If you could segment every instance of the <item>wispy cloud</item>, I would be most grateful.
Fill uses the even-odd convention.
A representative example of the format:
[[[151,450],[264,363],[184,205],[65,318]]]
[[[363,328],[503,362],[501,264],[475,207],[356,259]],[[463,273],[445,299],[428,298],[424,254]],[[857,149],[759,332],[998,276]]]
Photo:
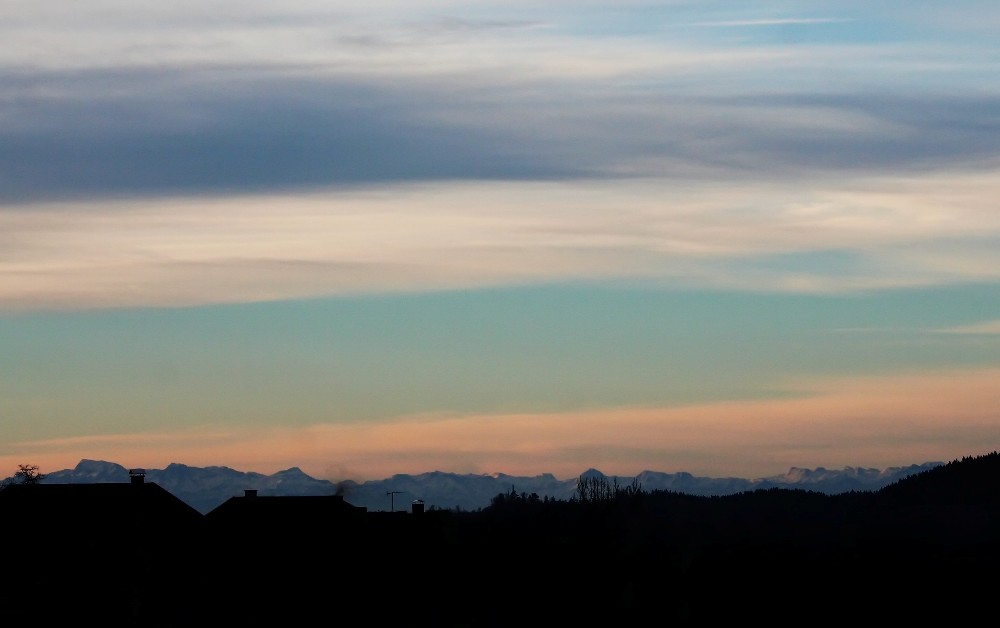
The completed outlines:
[[[35,204],[0,210],[0,304],[9,309],[187,305],[309,297],[338,294],[632,277],[641,280],[753,290],[821,292],[998,280],[1000,221],[991,201],[998,193],[995,175],[859,180],[851,187],[736,185],[724,189],[705,184],[676,185],[654,180],[628,180],[584,183],[478,183],[395,186],[285,195]]]
[[[996,320],[991,320],[969,325],[949,328],[941,330],[944,333],[984,335],[995,335],[1000,334],[1000,319]]]
[[[708,27],[745,27],[768,26],[799,25],[825,24],[850,22],[854,19],[846,18],[766,18],[696,22],[691,25],[695,26]]]
[[[228,3],[211,9],[186,3],[149,12],[114,4],[60,3],[67,11],[56,16],[19,1],[1,10],[0,29],[7,44],[0,52],[0,160],[11,165],[0,174],[0,202],[41,201],[62,198],[243,193],[353,184],[464,180],[574,180],[627,176],[728,181],[921,172],[938,169],[991,167],[997,163],[997,97],[983,91],[996,64],[964,47],[914,41],[779,43],[654,36],[640,29],[641,12],[610,33],[599,27],[609,8],[591,2],[581,14],[493,4],[466,10],[450,2],[384,3],[382,9],[336,6],[335,10],[300,1],[281,6],[242,3],[235,19]],[[731,24],[821,24],[839,17],[790,18],[712,22]],[[670,11],[654,19],[672,24]]]

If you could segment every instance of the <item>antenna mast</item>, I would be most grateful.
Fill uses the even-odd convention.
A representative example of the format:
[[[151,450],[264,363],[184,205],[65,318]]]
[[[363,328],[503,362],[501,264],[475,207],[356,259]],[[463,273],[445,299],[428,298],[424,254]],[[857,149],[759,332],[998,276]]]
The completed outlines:
[[[397,494],[404,492],[402,491],[387,491],[385,495],[390,496],[390,512],[394,512],[394,495]]]

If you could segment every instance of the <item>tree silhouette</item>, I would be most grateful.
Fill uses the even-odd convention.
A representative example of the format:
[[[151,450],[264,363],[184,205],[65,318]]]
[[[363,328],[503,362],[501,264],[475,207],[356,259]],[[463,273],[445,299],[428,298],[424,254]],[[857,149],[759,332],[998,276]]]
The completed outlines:
[[[600,503],[611,502],[625,498],[636,496],[643,493],[642,487],[637,478],[633,478],[629,486],[620,486],[616,477],[610,482],[606,477],[586,476],[582,475],[577,479],[576,498],[582,503]]]
[[[20,484],[38,484],[45,478],[44,474],[39,473],[39,468],[37,465],[23,464],[18,464],[19,470],[13,475],[13,483]]]

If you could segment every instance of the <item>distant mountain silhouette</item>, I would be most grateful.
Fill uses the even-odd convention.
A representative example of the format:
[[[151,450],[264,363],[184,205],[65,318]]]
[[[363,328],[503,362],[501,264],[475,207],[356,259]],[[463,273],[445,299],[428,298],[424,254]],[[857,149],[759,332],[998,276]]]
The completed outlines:
[[[572,498],[579,478],[557,479],[552,473],[531,476],[460,474],[435,471],[413,475],[397,474],[385,479],[359,483],[348,480],[337,483],[310,477],[296,466],[270,475],[240,471],[224,466],[195,467],[173,463],[162,469],[145,469],[148,481],[157,483],[205,515],[230,497],[242,495],[246,489],[257,490],[260,495],[293,496],[340,494],[351,504],[366,507],[369,511],[408,510],[412,501],[421,500],[428,509],[474,510],[486,507],[497,494],[511,491],[563,500]],[[755,479],[698,477],[686,472],[668,473],[645,470],[633,477],[608,476],[593,468],[584,471],[581,476],[597,477],[626,484],[636,481],[645,491],[665,490],[700,496],[720,496],[764,488],[800,488],[828,494],[877,490],[898,480],[944,464],[938,461],[883,469],[848,467],[838,470],[792,468],[785,474]],[[44,483],[79,483],[128,482],[128,471],[124,466],[111,462],[83,459],[74,468],[46,473]]]
[[[755,483],[752,489],[724,495],[694,495],[605,476],[594,468],[583,473],[573,499],[558,499],[519,489],[511,477],[428,474],[433,481],[459,488],[467,478],[489,478],[508,485],[480,509],[369,511],[338,495],[266,496],[249,486],[204,516],[151,479],[170,476],[181,486],[197,486],[208,477],[273,482],[275,492],[316,482],[295,468],[270,476],[242,473],[223,467],[194,468],[173,464],[162,470],[127,470],[112,463],[85,460],[79,467],[81,483],[20,483],[0,489],[0,533],[7,539],[0,579],[0,618],[4,624],[134,626],[308,625],[362,620],[374,624],[452,628],[556,626],[592,627],[652,625],[702,627],[765,622],[769,626],[884,624],[977,624],[995,613],[991,575],[1000,559],[1000,454],[994,452],[941,464],[899,478],[878,489],[833,493]],[[796,470],[788,475],[800,481],[841,475],[827,470]],[[852,478],[889,477],[884,474],[844,470]],[[387,481],[405,482],[421,476],[396,476]]]
[[[171,462],[165,469],[145,469],[147,481],[158,484],[203,514],[213,509],[230,497],[244,494],[245,489],[257,489],[261,495],[328,495],[336,492],[336,485],[328,481],[312,478],[295,467],[269,475],[253,472],[242,472],[223,466],[195,467]],[[79,462],[75,468],[46,473],[43,484],[67,483],[71,484],[86,483],[129,482],[129,470],[117,463],[84,459]]]

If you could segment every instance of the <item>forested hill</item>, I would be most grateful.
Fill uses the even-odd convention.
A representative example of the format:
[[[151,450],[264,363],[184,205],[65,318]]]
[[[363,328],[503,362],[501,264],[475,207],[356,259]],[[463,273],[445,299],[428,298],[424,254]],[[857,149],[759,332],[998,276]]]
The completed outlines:
[[[528,571],[538,589],[551,589],[554,582],[565,582],[562,599],[580,598],[573,619],[586,622],[600,616],[609,622],[658,620],[664,625],[714,625],[758,619],[781,625],[848,625],[860,621],[929,623],[971,621],[994,614],[990,587],[1000,556],[1000,454],[994,453],[964,458],[900,480],[876,492],[851,492],[833,495],[794,489],[761,489],[728,496],[700,497],[665,491],[645,491],[639,486],[609,487],[598,482],[589,487],[590,497],[574,503],[546,502],[511,493],[498,495],[484,513],[470,515],[469,530],[478,529],[483,553],[492,557],[493,566],[514,569],[523,561],[542,568],[540,572]]]

